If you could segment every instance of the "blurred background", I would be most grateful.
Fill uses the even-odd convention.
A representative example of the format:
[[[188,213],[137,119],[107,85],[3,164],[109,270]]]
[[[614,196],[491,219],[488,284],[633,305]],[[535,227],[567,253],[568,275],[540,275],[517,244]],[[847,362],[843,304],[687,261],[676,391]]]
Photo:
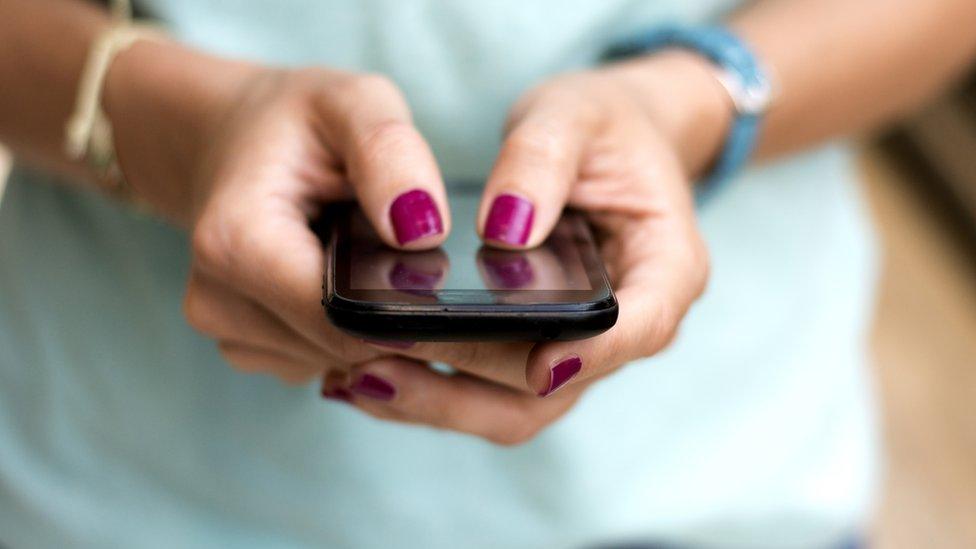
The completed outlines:
[[[897,126],[860,141],[864,191],[869,199],[885,252],[873,338],[874,364],[886,444],[887,472],[871,534],[873,548],[976,548],[976,351],[976,75],[958,89]],[[0,201],[10,157],[0,148]]]
[[[913,547],[976,548],[976,374],[976,74],[960,88],[893,129],[864,143],[862,159],[865,187],[886,252],[873,337],[876,377],[881,401],[887,452],[888,472],[873,532],[878,547],[891,548]]]

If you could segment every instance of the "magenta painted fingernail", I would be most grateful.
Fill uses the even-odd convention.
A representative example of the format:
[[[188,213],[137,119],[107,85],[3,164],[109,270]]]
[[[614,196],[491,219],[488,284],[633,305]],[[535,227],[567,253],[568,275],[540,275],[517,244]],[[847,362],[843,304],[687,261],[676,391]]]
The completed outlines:
[[[563,359],[551,367],[550,372],[550,381],[547,389],[538,395],[542,397],[549,396],[580,372],[582,366],[582,362],[580,357],[574,355]]]
[[[353,393],[379,400],[388,401],[392,400],[396,394],[396,389],[391,383],[377,376],[367,373],[359,376],[354,382],[350,388]]]
[[[401,245],[424,237],[442,233],[443,229],[441,217],[436,204],[428,192],[419,189],[415,189],[404,193],[395,199],[390,208],[390,216],[397,240]]]
[[[414,346],[416,342],[406,341],[384,340],[369,339],[365,339],[366,342],[378,346],[396,349],[408,349]]]
[[[323,387],[321,391],[321,396],[326,399],[347,402],[352,402],[352,394],[346,389],[341,387],[337,387],[329,389]]]
[[[495,198],[486,220],[484,234],[486,239],[512,245],[522,245],[527,242],[532,226],[534,215],[534,205],[526,199],[510,194],[502,194]]]

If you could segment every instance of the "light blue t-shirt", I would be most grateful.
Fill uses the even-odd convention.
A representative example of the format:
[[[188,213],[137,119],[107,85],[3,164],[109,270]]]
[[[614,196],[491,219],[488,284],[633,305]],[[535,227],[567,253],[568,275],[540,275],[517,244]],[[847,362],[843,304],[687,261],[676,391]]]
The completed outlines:
[[[17,168],[0,211],[0,545],[12,547],[276,547],[561,548],[644,540],[736,547],[826,547],[860,527],[870,504],[877,460],[871,401],[863,365],[874,278],[873,242],[857,195],[851,157],[841,146],[833,146],[744,174],[700,214],[714,264],[709,290],[689,314],[675,346],[657,357],[630,365],[592,388],[569,414],[526,446],[501,448],[468,436],[377,421],[347,407],[321,401],[314,386],[289,389],[271,378],[242,375],[222,362],[213,343],[194,333],[181,316],[180,303],[188,268],[187,238],[180,232],[42,174]],[[607,45],[630,30],[672,20],[701,21],[719,17],[731,1],[536,0],[468,1],[446,0],[147,0],[141,5],[185,41],[214,51],[289,65],[318,64],[387,73],[401,86],[448,180],[483,178],[497,152],[499,132],[509,105],[529,86],[557,72],[590,65]]]

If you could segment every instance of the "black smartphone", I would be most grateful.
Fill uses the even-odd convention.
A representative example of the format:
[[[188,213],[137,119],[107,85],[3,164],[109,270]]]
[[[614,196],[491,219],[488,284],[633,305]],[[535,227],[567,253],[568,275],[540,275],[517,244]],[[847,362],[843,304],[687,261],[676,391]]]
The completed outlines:
[[[594,336],[614,326],[619,309],[587,222],[578,212],[566,211],[547,240],[537,248],[524,251],[501,250],[482,245],[474,229],[481,187],[451,189],[449,196],[454,228],[442,248],[414,253],[396,250],[384,245],[359,209],[351,204],[331,209],[326,215],[329,219],[327,258],[323,305],[332,324],[356,336],[368,339],[418,341],[528,341],[580,339]]]

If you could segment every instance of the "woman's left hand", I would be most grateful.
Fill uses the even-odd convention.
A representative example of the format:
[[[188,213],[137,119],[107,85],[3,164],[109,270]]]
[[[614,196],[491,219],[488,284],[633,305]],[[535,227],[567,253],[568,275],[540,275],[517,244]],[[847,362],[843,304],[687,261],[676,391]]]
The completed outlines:
[[[684,315],[705,287],[709,270],[707,250],[698,232],[690,173],[701,170],[687,160],[707,155],[683,150],[673,123],[664,113],[689,98],[672,97],[673,104],[649,109],[647,89],[634,85],[635,69],[653,70],[637,66],[626,68],[616,67],[561,76],[532,90],[517,103],[508,122],[504,144],[485,190],[477,223],[483,239],[491,244],[509,248],[534,247],[547,238],[565,205],[584,211],[594,226],[619,304],[619,319],[611,330],[588,340],[533,343],[418,343],[408,348],[387,349],[392,355],[355,366],[351,373],[334,373],[324,380],[323,396],[345,400],[372,416],[470,433],[504,445],[526,442],[567,411],[591,384],[632,361],[657,354],[671,342]],[[727,109],[719,90],[698,90],[715,102],[715,113]],[[458,372],[446,376],[427,367],[428,362],[447,363]],[[724,119],[715,119],[716,133],[723,131]],[[687,119],[701,122],[700,116]]]

